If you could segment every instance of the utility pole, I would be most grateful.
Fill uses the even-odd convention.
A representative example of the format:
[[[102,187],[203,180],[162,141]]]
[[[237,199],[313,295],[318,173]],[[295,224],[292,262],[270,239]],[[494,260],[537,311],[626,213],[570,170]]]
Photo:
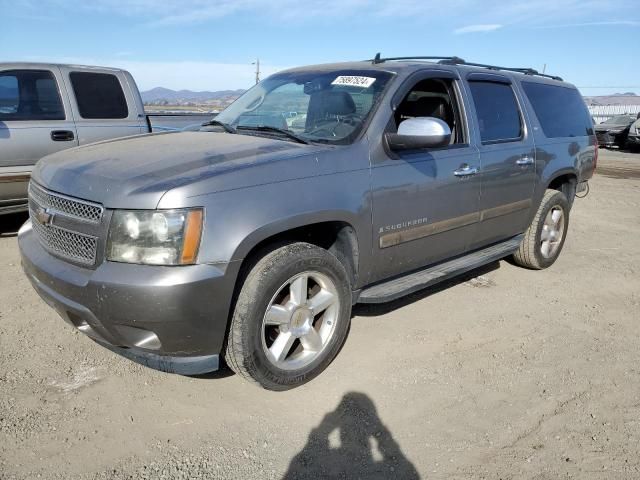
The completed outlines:
[[[252,62],[252,65],[256,65],[256,73],[255,71],[256,79],[256,83],[257,85],[260,81],[260,61],[258,57],[256,60],[256,62]]]

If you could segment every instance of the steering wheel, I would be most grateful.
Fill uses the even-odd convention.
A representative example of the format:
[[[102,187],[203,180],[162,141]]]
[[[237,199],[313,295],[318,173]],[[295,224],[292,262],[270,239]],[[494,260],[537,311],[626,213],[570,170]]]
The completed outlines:
[[[350,125],[355,126],[359,123],[363,123],[364,119],[365,118],[361,115],[356,113],[352,113],[341,117],[339,117],[339,123],[344,123]]]
[[[330,136],[335,136],[335,129],[340,122],[336,118],[331,120],[323,120],[321,125],[317,126],[311,130],[305,132],[311,135],[316,135],[320,134],[324,132]]]
[[[361,115],[354,113],[343,116],[340,116],[334,119],[328,120],[323,121],[324,124],[317,127],[312,130],[306,132],[311,135],[315,135],[320,133],[325,132],[331,136],[335,136],[335,132],[337,128],[340,124],[343,124],[355,127],[358,123],[362,123],[364,119]]]

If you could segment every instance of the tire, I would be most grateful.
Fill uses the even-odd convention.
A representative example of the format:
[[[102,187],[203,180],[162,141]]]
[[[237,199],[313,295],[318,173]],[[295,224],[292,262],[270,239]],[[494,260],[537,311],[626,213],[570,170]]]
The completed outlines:
[[[565,194],[556,190],[547,189],[531,224],[527,230],[517,252],[513,256],[514,261],[521,266],[537,270],[544,269],[552,265],[557,259],[563,247],[568,229],[570,206]],[[557,212],[561,213],[560,217]]]
[[[278,248],[262,257],[248,273],[237,298],[228,336],[225,357],[226,362],[234,372],[268,390],[287,390],[304,384],[320,374],[331,362],[340,350],[349,329],[352,301],[351,287],[346,270],[337,258],[326,250],[307,243],[295,243]]]

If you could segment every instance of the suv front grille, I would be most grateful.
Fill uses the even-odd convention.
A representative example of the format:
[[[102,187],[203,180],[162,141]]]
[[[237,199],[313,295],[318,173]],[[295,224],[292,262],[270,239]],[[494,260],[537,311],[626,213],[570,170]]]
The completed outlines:
[[[46,249],[62,257],[81,263],[92,266],[95,262],[97,249],[97,238],[64,229],[51,225],[44,225],[33,219],[34,214],[30,208],[30,215],[32,219],[32,226],[37,235],[40,242]]]
[[[42,208],[54,210],[58,212],[74,218],[94,223],[99,223],[103,213],[103,207],[93,203],[74,199],[47,191],[30,181],[29,188],[29,197],[36,202]]]
[[[94,231],[98,228],[101,221],[104,209],[101,205],[61,195],[46,190],[30,181],[29,190],[29,212],[33,229],[41,245],[51,253],[65,259],[88,266],[95,265],[98,248],[98,237],[90,234],[87,230]],[[94,227],[89,224],[99,224]]]

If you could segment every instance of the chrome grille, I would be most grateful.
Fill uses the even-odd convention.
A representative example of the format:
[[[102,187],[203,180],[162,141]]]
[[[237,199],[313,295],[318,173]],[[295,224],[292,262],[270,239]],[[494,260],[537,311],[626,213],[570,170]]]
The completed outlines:
[[[56,194],[46,191],[32,182],[29,183],[29,195],[41,208],[51,209],[77,219],[94,223],[99,223],[103,213],[103,207],[94,203],[73,199],[62,195]]]
[[[34,218],[34,212],[30,208],[30,216],[32,220],[32,226],[41,244],[47,249],[58,255],[75,261],[83,264],[92,265],[95,263],[97,248],[97,238],[64,229],[51,225],[43,225]]]
[[[96,263],[98,247],[98,237],[90,233],[98,233],[104,208],[100,205],[65,196],[46,190],[30,181],[29,190],[29,212],[33,230],[43,248],[58,256],[90,267]]]

